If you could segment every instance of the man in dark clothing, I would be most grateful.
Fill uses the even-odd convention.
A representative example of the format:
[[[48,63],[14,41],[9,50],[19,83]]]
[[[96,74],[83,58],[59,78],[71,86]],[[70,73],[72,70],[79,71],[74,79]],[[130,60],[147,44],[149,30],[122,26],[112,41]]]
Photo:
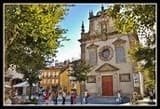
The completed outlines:
[[[54,104],[57,104],[58,93],[56,91],[53,98],[54,100]]]
[[[66,94],[64,90],[62,93],[62,100],[63,98],[62,104],[65,104]]]
[[[73,104],[73,98],[74,100],[73,96],[74,98],[74,93],[75,92],[71,91],[71,95],[69,96],[71,96],[70,101],[71,99],[71,104]]]

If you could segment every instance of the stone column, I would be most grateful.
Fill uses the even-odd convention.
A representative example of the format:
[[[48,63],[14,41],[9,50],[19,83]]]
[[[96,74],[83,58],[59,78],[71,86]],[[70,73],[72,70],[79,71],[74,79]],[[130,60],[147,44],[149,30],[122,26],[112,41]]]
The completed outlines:
[[[86,44],[82,43],[81,44],[81,57],[82,61],[85,61],[85,48]]]
[[[26,95],[26,87],[23,87],[23,95]]]
[[[101,85],[102,80],[101,80],[101,75],[100,74],[97,75],[97,81],[96,81],[96,85],[97,85],[97,96],[102,96],[102,91],[101,91],[102,90],[102,85]],[[99,73],[99,72],[98,72]]]

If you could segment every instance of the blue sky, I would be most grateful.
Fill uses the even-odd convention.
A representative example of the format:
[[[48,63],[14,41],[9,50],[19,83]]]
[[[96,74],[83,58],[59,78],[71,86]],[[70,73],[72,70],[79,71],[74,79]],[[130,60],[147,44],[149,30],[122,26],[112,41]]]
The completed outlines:
[[[63,36],[65,36],[70,39],[70,41],[66,41],[62,43],[64,46],[65,47],[58,48],[58,52],[57,55],[56,60],[58,60],[58,62],[63,62],[65,60],[80,59],[80,42],[78,40],[81,36],[81,29],[82,21],[84,21],[85,31],[86,32],[88,32],[89,22],[88,18],[89,16],[89,11],[93,9],[94,15],[99,11],[101,10],[101,6],[102,4],[98,3],[100,4],[75,4],[75,6],[71,7],[69,11],[67,17],[66,15],[61,23],[60,21],[60,26],[68,30],[66,34]],[[105,4],[104,7],[106,8]]]

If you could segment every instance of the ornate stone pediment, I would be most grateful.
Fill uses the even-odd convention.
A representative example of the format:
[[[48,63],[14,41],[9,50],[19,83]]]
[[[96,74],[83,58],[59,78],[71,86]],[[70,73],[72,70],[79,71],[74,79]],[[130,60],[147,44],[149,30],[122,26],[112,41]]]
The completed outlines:
[[[124,40],[119,38],[112,43],[116,46],[118,46],[122,44],[126,43],[126,40]]]
[[[104,64],[97,69],[96,68],[96,72],[102,72],[115,71],[120,69],[110,64],[106,63]]]

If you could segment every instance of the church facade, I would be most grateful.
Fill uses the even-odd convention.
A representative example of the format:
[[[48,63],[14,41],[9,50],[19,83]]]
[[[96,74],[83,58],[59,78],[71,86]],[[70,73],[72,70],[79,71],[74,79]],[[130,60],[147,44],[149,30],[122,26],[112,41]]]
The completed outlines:
[[[113,19],[107,15],[107,10],[106,10],[102,7],[101,11],[97,12],[96,16],[95,14],[94,16],[93,12],[89,12],[89,31],[85,33],[83,21],[82,24],[81,39],[79,40],[81,44],[81,59],[92,65],[92,71],[88,73],[88,78],[85,85],[87,90],[92,94],[94,94],[98,96],[114,96],[118,94],[116,93],[120,90],[122,94],[129,95],[133,94],[132,93],[135,89],[139,91],[140,91],[142,87],[140,83],[141,79],[139,73],[137,73],[134,67],[134,65],[131,61],[128,54],[129,49],[134,45],[134,43],[138,41],[138,37],[137,35],[132,33],[128,34],[121,34],[117,32],[115,28],[113,23]]]

